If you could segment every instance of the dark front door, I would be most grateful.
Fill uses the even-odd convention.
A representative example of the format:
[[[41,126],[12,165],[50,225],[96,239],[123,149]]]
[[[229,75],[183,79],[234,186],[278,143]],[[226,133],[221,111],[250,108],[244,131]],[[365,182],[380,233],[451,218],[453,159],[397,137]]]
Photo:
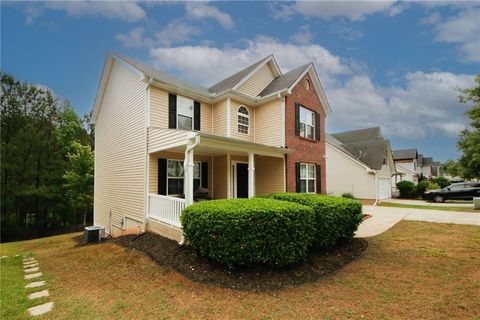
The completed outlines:
[[[236,166],[236,184],[237,198],[248,198],[248,164],[241,163],[237,163]]]

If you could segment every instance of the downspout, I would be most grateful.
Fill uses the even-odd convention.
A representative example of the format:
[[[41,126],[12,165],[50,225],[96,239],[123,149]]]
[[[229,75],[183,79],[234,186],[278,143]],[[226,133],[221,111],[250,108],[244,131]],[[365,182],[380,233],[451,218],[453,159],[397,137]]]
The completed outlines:
[[[191,150],[192,152],[200,142],[200,136],[197,134],[195,137],[195,142],[191,145],[189,145],[186,147],[184,159],[184,168],[187,168],[189,164],[188,161]],[[185,239],[184,234],[182,231],[181,241],[180,239],[179,245],[182,246],[185,244]],[[188,170],[184,169],[184,172],[188,172],[187,171]],[[188,171],[190,174],[190,170]],[[193,192],[193,187],[192,190]]]
[[[371,169],[367,169],[368,174],[369,173],[372,173],[374,175],[375,193],[375,201],[373,205],[376,206],[378,204],[379,198],[378,178],[378,176],[376,170]]]

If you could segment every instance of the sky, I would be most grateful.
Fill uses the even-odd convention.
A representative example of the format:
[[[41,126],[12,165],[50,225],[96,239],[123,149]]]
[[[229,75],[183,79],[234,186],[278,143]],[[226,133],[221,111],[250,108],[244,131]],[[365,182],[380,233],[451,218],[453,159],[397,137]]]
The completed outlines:
[[[333,112],[327,118],[327,132],[332,133],[375,126],[381,126],[384,137],[390,140],[393,149],[412,148],[439,161],[458,158],[459,154],[456,145],[460,131],[469,125],[464,113],[470,106],[457,102],[458,88],[473,87],[476,74],[480,73],[480,2],[323,1],[319,2],[115,2],[70,1],[59,2],[1,2],[1,70],[20,80],[47,87],[61,100],[68,99],[80,115],[89,113],[92,108],[106,55],[110,52],[117,52],[199,85],[208,86],[271,54],[275,56],[283,73],[310,61],[314,63]]]

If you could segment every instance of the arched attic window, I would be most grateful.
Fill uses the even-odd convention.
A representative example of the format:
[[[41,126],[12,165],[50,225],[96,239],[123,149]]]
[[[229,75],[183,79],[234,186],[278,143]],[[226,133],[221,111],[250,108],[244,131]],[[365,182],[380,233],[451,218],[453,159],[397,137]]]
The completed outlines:
[[[237,112],[238,132],[241,133],[245,134],[249,134],[249,114],[248,109],[244,106],[240,106]]]

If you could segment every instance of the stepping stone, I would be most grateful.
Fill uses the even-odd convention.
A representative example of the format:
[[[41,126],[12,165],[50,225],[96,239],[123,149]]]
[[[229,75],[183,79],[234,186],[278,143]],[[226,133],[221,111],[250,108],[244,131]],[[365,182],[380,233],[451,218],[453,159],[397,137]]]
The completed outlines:
[[[49,296],[49,294],[48,290],[43,290],[41,291],[32,293],[28,295],[28,297],[30,300]]]
[[[33,268],[26,269],[24,270],[25,272],[26,273],[38,272],[39,271],[39,267],[35,267]]]
[[[21,255],[17,254],[13,257],[19,257]]]
[[[26,285],[25,288],[34,288],[46,285],[46,281],[35,281],[37,282],[32,282]]]
[[[38,267],[38,263],[37,262],[33,262],[35,263],[25,264],[22,266],[26,269],[36,267]]]
[[[26,259],[25,257],[23,261],[26,262],[35,260],[35,258],[33,257],[27,257]]]
[[[49,312],[53,307],[53,302],[49,302],[44,304],[29,308],[28,311],[31,316],[35,316],[43,314]]]
[[[1,256],[1,259],[8,258],[8,256],[4,255],[5,256]]]
[[[28,274],[23,277],[26,279],[26,280],[40,277],[42,276],[42,272],[38,272],[36,273]]]

